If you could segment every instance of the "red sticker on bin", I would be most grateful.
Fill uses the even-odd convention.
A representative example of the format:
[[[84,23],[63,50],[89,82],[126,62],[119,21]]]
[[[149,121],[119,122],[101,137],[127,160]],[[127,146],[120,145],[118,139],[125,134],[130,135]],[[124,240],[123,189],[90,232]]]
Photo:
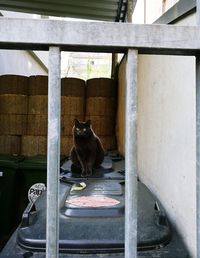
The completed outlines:
[[[67,203],[77,206],[84,207],[105,207],[114,206],[120,203],[121,202],[117,200],[109,197],[95,196],[82,196],[80,197],[76,197],[69,199],[71,200],[66,200]]]

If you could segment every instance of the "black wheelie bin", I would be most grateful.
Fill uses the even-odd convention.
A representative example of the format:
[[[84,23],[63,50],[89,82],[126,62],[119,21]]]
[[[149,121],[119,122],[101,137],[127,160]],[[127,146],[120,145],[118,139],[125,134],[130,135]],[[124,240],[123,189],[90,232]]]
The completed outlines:
[[[18,200],[20,189],[18,175],[19,166],[20,162],[25,158],[22,156],[6,154],[0,154],[0,202],[1,206],[0,211],[0,239],[1,247],[4,243],[4,242],[9,236],[16,226],[17,220],[19,215],[18,214],[18,204],[19,198]]]
[[[60,177],[59,212],[60,233],[59,236],[59,258],[98,258],[102,257],[107,258],[120,258],[124,257],[124,251],[125,189],[125,172],[122,168],[123,162],[119,161],[118,165],[112,166],[112,159],[106,156],[106,162],[103,163],[101,168],[95,171],[93,175],[87,178],[82,178],[78,175],[70,171],[70,159],[63,166]],[[170,224],[163,208],[159,201],[148,189],[145,185],[138,181],[138,238],[137,242],[138,250],[138,258],[189,258],[188,253],[180,237]],[[35,203],[29,203],[23,214],[21,223],[3,250],[0,254],[0,258],[9,257],[22,257],[45,258],[46,238],[46,190],[42,195],[37,199]],[[109,166],[109,158],[111,166]]]

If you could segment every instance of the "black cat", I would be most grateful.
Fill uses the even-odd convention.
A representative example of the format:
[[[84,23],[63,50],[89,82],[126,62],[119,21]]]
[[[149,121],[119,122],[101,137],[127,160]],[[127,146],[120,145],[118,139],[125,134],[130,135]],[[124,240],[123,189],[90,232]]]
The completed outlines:
[[[100,140],[97,135],[96,136],[94,132],[92,129],[91,125],[91,121],[89,120],[86,122],[81,122],[76,119],[74,121],[73,131],[72,129],[73,135],[73,142],[74,144],[71,150],[71,159],[73,164],[72,168],[74,166],[81,171],[81,177],[93,175],[92,174],[93,169],[99,167],[102,162],[104,158],[104,150]]]

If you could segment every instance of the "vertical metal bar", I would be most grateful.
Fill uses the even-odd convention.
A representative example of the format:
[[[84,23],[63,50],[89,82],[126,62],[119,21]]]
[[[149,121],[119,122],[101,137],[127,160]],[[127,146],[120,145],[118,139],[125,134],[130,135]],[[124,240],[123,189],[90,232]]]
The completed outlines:
[[[59,177],[60,155],[60,104],[61,100],[60,71],[61,71],[60,64],[60,49],[57,47],[49,47],[49,69],[48,92],[48,141],[47,164],[47,212],[46,235],[46,258],[57,258],[59,254],[59,218],[58,214],[59,210],[58,204],[59,192]]]
[[[200,56],[197,56],[196,59],[196,216],[197,234],[197,258],[200,258]],[[196,0],[196,14],[197,24],[199,27],[200,23],[200,0]]]
[[[198,57],[200,56],[196,57],[196,213],[197,235],[197,258],[200,258],[200,57]]]
[[[127,5],[127,22],[132,23],[132,19],[133,9],[133,0],[128,0]]]
[[[126,67],[126,112],[125,129],[126,127],[125,136],[125,169],[126,173],[125,182],[125,258],[137,258],[137,65],[138,51],[129,49],[128,52]]]

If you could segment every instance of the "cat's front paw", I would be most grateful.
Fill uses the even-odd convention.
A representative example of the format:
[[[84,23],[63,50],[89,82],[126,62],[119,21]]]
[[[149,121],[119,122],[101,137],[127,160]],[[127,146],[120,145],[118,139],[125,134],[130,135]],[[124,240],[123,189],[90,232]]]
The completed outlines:
[[[87,171],[86,170],[82,170],[81,177],[86,177],[87,175]]]
[[[87,172],[87,176],[91,176],[92,174],[92,169],[88,169]]]
[[[88,177],[92,175],[92,170],[88,169],[87,170],[83,170],[81,174],[82,177]]]

